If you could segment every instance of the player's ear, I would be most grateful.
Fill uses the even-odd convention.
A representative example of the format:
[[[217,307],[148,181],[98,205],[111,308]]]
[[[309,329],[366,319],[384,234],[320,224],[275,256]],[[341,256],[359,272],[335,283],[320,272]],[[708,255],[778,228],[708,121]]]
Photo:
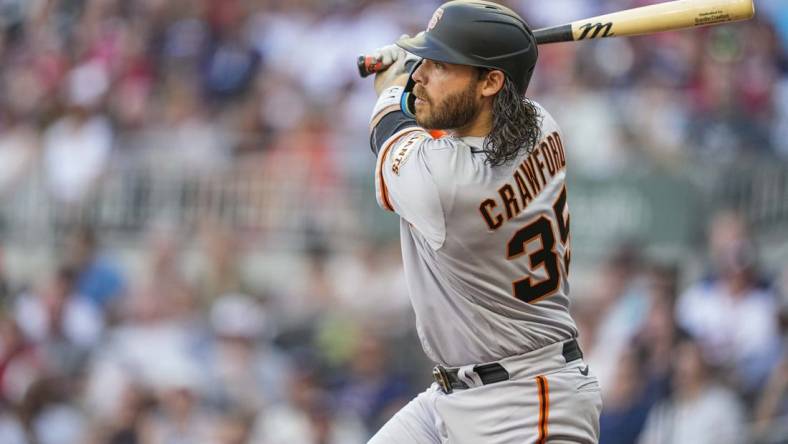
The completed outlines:
[[[499,70],[488,70],[481,76],[481,93],[483,97],[491,97],[498,93],[503,87],[505,79],[505,76],[503,72]]]

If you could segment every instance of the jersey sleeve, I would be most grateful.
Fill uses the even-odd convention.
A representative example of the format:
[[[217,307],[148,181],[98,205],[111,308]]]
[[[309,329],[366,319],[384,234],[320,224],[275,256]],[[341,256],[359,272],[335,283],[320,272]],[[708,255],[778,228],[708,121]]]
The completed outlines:
[[[371,134],[370,143],[373,151],[377,156],[375,175],[375,184],[377,200],[380,207],[386,210],[395,212],[419,231],[434,249],[440,248],[445,240],[445,217],[439,191],[433,169],[439,166],[450,149],[447,143],[432,138],[429,133],[417,125],[414,119],[409,118],[399,109],[398,102],[401,92],[393,88],[382,94],[376,105],[371,122]],[[397,102],[397,107],[391,106],[391,102]]]

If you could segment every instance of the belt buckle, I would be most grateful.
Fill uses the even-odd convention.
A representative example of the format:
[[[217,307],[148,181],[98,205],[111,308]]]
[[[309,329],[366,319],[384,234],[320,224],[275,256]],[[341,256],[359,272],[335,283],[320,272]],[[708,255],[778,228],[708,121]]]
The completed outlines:
[[[449,394],[453,392],[445,367],[440,365],[436,365],[432,371],[433,377],[440,387],[445,394]]]

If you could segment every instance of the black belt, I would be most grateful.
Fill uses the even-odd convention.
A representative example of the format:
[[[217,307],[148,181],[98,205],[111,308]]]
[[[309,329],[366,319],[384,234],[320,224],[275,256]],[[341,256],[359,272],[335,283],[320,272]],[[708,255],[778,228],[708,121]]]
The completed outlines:
[[[455,389],[467,389],[470,387],[458,377],[459,368],[447,368],[441,365],[438,365],[433,368],[433,377],[444,393],[448,394],[452,393]],[[508,371],[498,363],[476,365],[473,370],[479,377],[483,385],[504,381],[510,378]],[[577,341],[574,339],[563,344],[562,355],[567,363],[584,357]]]

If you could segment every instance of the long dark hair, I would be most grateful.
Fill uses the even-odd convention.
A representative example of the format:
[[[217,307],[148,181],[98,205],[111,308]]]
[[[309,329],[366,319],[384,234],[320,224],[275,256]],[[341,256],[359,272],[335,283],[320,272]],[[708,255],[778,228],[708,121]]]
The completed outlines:
[[[483,151],[486,155],[486,162],[492,166],[499,166],[510,162],[517,157],[522,150],[532,151],[539,139],[541,122],[542,118],[535,104],[524,96],[510,79],[506,77],[502,89],[493,99],[493,123],[491,131],[484,140]]]

